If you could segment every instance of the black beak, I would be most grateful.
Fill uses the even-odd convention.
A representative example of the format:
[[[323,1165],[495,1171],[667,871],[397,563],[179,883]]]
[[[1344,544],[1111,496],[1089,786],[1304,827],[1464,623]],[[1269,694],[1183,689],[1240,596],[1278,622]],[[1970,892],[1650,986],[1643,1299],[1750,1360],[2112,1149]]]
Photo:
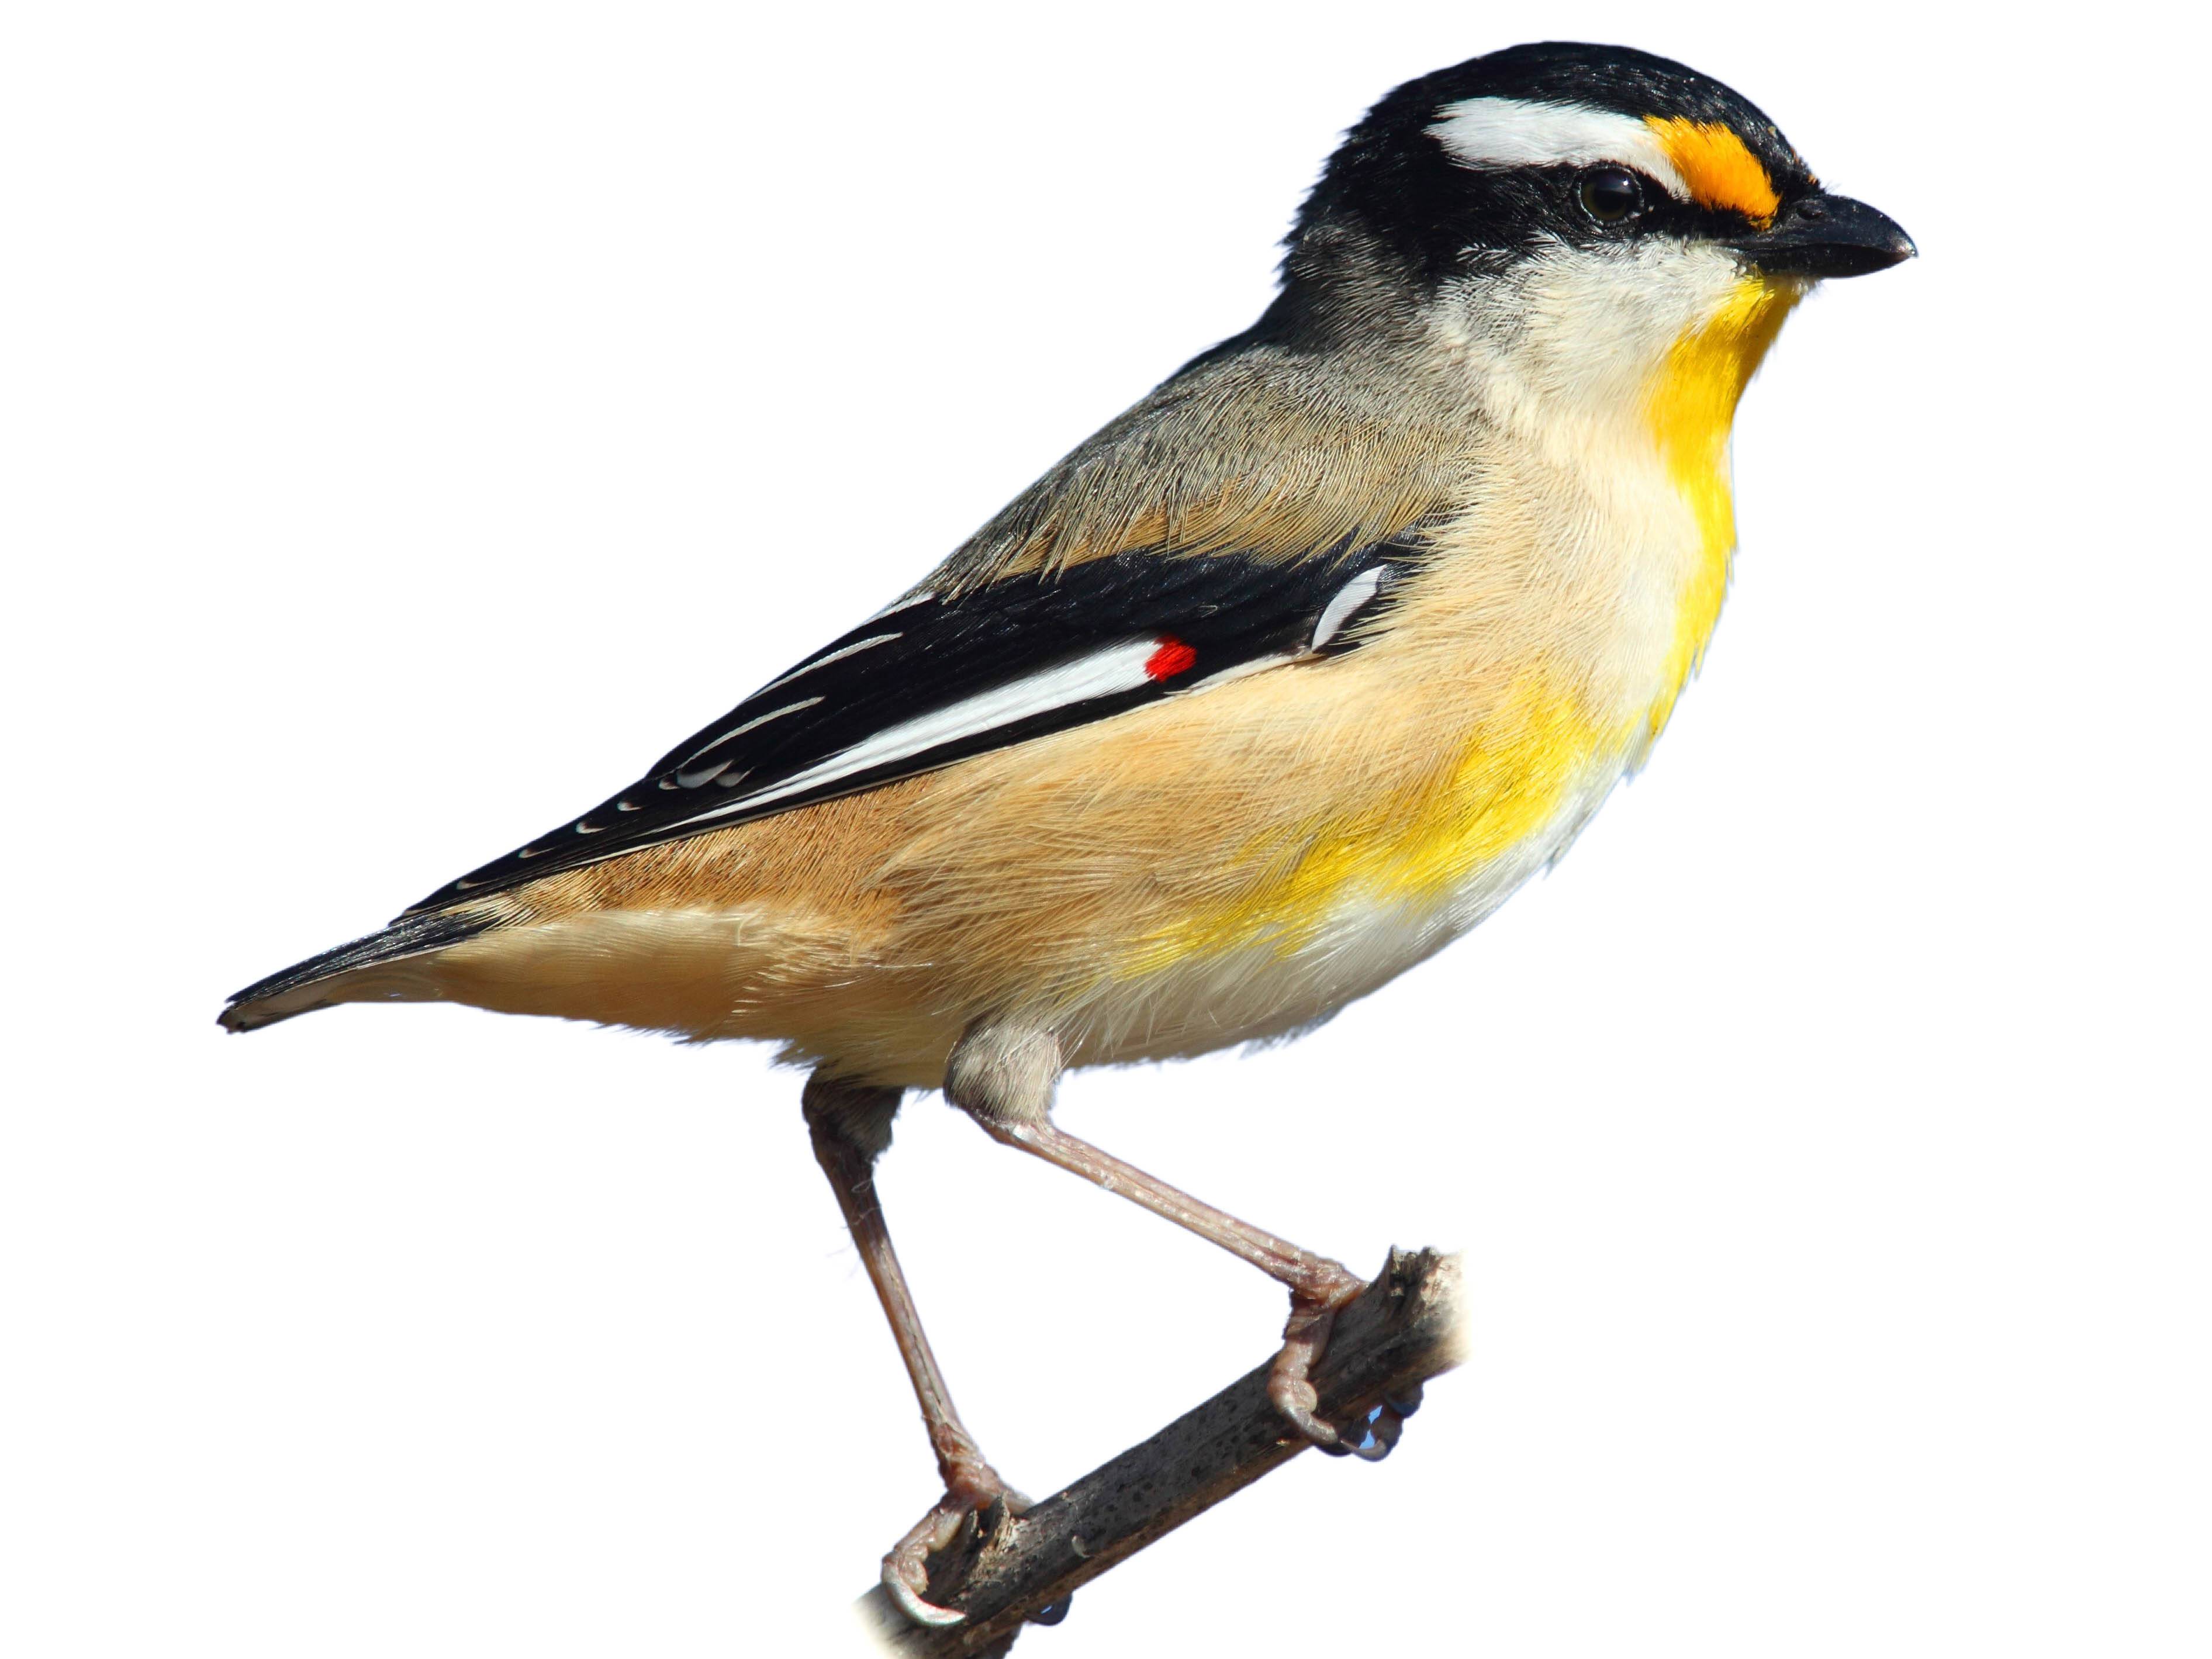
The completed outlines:
[[[1917,254],[1914,243],[1899,225],[1879,210],[1853,199],[1817,192],[1801,198],[1784,208],[1770,228],[1735,245],[1737,251],[1764,273],[1820,278],[1844,277],[1867,274],[1893,266]]]

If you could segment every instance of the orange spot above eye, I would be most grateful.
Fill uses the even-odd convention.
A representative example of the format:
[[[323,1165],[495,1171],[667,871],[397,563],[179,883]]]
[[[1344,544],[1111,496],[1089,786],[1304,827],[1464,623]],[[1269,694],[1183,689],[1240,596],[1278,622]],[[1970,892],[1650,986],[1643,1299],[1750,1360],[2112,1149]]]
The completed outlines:
[[[1645,118],[1695,199],[1705,207],[1739,211],[1763,227],[1771,222],[1779,207],[1779,198],[1766,169],[1731,129],[1720,123],[1697,123],[1684,118]]]

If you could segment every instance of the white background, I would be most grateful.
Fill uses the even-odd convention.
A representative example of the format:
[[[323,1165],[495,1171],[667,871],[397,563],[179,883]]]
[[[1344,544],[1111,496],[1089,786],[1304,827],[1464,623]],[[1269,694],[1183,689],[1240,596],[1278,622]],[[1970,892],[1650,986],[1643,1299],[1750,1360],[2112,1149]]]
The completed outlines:
[[[1655,757],[1563,864],[1474,938],[1291,1049],[1070,1081],[1064,1122],[1230,1208],[1370,1269],[1395,1240],[1466,1250],[1476,1351],[1380,1468],[1307,1457],[1094,1585],[1023,1654],[2185,1655],[2211,1644],[2203,945],[2203,148],[2179,76],[2203,48],[2111,7],[2063,33],[1948,21],[1931,9],[1281,4],[1085,9],[374,6],[21,7],[0,39],[11,1086],[0,1194],[0,1650],[27,1656],[682,1656],[848,1651],[844,1604],[935,1492],[907,1387],[805,1144],[792,1077],[763,1055],[443,1009],[346,1009],[238,1042],[212,1024],[223,993],[355,933],[631,778],[669,743],[898,592],[1066,447],[1264,304],[1278,236],[1337,133],[1398,80],[1527,37],[1624,39],[1718,74],[1769,109],[1832,185],[1893,212],[1925,257],[1804,306],[1745,404],[1737,452],[1743,558],[1709,665]],[[1275,1289],[1204,1246],[987,1140],[932,1098],[910,1104],[884,1178],[890,1216],[963,1407],[1001,1469],[1040,1493],[1088,1469],[1265,1357],[1282,1315]]]

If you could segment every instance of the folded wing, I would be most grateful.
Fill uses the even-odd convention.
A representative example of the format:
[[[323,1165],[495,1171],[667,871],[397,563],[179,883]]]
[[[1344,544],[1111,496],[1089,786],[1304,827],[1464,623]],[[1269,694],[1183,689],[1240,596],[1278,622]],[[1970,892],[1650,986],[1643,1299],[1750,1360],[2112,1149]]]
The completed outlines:
[[[1147,549],[1015,574],[946,594],[920,591],[840,637],[664,756],[642,778],[583,815],[438,890],[406,914],[430,911],[582,864],[870,788],[1203,687],[1227,677],[1355,648],[1389,602],[1392,585],[1416,555],[1406,539],[1341,547],[1293,562],[1218,551],[1197,556]]]

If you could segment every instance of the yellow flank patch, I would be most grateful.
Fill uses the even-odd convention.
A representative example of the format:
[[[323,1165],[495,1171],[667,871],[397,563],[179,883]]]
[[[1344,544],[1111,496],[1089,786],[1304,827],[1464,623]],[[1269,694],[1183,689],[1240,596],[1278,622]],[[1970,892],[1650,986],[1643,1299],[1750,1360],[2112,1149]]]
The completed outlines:
[[[1728,452],[1733,418],[1742,392],[1800,294],[1796,286],[1773,286],[1758,276],[1740,280],[1727,301],[1703,325],[1677,339],[1646,392],[1646,412],[1651,431],[1671,478],[1694,514],[1699,531],[1699,554],[1678,613],[1676,635],[1665,668],[1662,693],[1648,716],[1648,736],[1656,737],[1668,718],[1680,690],[1699,661],[1722,607],[1735,538]]]
[[[1683,117],[1645,118],[1695,199],[1705,207],[1741,211],[1762,228],[1770,224],[1779,208],[1779,199],[1767,171],[1731,129],[1721,123],[1698,123]]]
[[[1434,902],[1553,819],[1607,736],[1589,719],[1580,701],[1531,675],[1474,733],[1457,758],[1429,779],[1379,798],[1353,816],[1314,820],[1268,831],[1242,848],[1232,869],[1247,881],[1238,896],[1176,921],[1143,938],[1121,968],[1125,977],[1142,976],[1188,959],[1263,944],[1285,957],[1315,939],[1343,900],[1356,896],[1386,903]]]

